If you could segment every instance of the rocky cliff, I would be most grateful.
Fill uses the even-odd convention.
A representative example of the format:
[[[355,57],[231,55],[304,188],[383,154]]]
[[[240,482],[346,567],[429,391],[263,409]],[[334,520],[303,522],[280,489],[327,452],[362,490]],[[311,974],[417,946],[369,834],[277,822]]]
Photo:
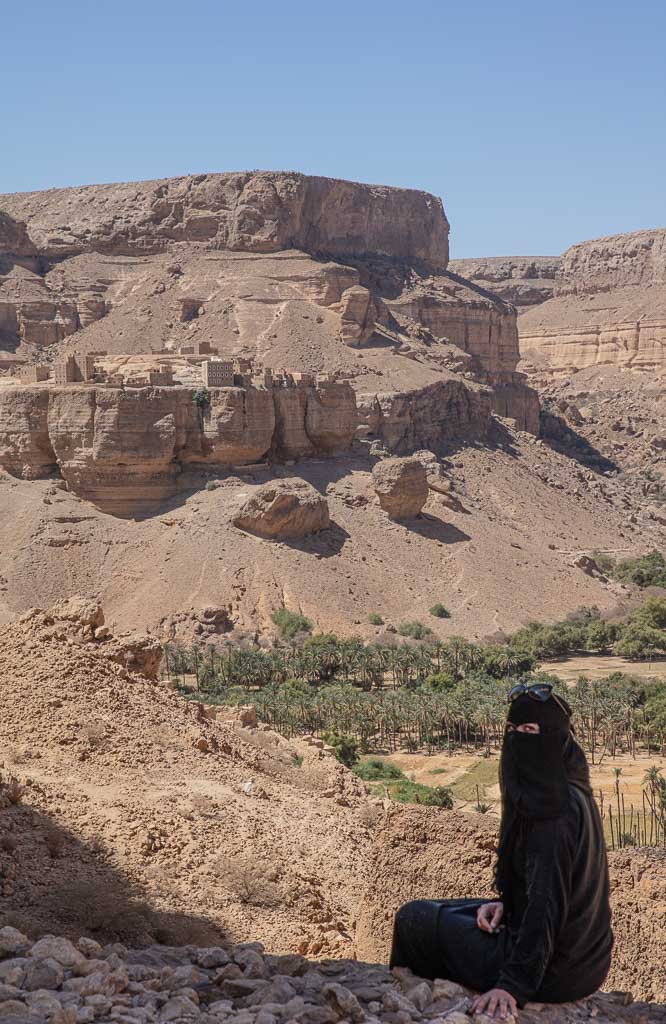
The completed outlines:
[[[0,466],[23,479],[34,479],[59,471],[71,491],[95,503],[99,508],[125,517],[152,510],[162,501],[176,493],[183,470],[198,466],[222,467],[255,462],[276,451],[283,460],[309,454],[328,454],[348,448],[355,434],[358,420],[354,392],[347,383],[325,382],[313,387],[284,392],[253,388],[211,388],[209,403],[201,408],[193,400],[192,388],[148,388],[123,391],[98,387],[72,386],[51,388],[0,388]],[[285,410],[280,395],[290,393],[298,398]]]
[[[162,252],[173,242],[204,242],[218,249],[263,253],[292,249],[342,255],[371,253],[410,260],[422,260],[444,269],[448,261],[448,225],[440,199],[424,192],[350,182],[289,172],[258,172],[201,175],[141,182],[101,185],[0,196],[0,209],[15,220],[25,223],[33,243],[51,260],[93,251],[119,255],[137,255]]]
[[[563,254],[552,298],[522,314],[519,321],[521,353],[526,365],[538,371],[563,376],[589,367],[624,368],[660,373],[666,370],[666,228],[611,236],[574,245]]]
[[[552,297],[555,291],[556,279],[561,263],[561,257],[490,257],[486,258],[450,260],[448,270],[467,279],[478,286],[496,295],[519,308],[528,307],[541,303]]]

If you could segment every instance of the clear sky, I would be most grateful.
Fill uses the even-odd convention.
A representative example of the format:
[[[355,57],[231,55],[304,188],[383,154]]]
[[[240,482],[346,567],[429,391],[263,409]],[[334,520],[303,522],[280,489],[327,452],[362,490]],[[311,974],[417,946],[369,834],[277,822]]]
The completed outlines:
[[[577,240],[666,224],[666,3],[662,0],[555,0],[480,0],[476,2],[368,0],[188,0],[4,0],[0,17],[2,56],[0,63],[0,192],[225,170],[284,169],[430,190],[442,197],[451,224],[452,256],[556,254]]]

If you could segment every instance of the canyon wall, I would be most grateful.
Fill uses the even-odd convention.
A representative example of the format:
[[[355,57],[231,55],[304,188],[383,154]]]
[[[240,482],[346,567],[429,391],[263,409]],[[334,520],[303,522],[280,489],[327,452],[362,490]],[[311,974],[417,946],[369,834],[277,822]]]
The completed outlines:
[[[574,245],[563,254],[551,299],[522,313],[519,322],[521,356],[528,367],[542,373],[564,376],[589,367],[625,368],[655,373],[666,372],[666,228],[611,236]]]
[[[211,388],[209,405],[202,408],[193,401],[193,388],[151,388],[124,390],[72,385],[58,388],[21,387],[0,389],[0,467],[24,479],[44,477],[58,469],[70,490],[101,508],[120,516],[141,515],[178,492],[179,477],[186,468],[198,466],[224,467],[255,462],[272,453],[278,446],[280,458],[296,458],[303,454],[329,454],[350,448],[358,422],[354,391],[345,383],[325,382],[309,388],[293,389],[301,401],[291,406],[281,433],[277,431],[280,392],[261,389]]]
[[[555,292],[556,279],[561,263],[561,257],[489,257],[450,260],[448,267],[449,271],[471,281],[478,286],[519,308],[527,307],[541,303],[552,297]]]
[[[666,282],[666,228],[615,235],[579,243],[566,250],[562,256],[554,294],[558,296],[572,294],[576,295],[593,294],[631,286],[663,286]]]
[[[0,196],[0,211],[25,224],[32,243],[51,261],[87,252],[133,255],[162,252],[173,242],[204,242],[217,249],[264,253],[294,248],[313,253],[346,254],[376,254],[408,260],[422,260],[442,269],[447,266],[449,226],[440,199],[424,192],[355,183],[293,172],[251,172],[199,175],[142,182],[88,186]]]

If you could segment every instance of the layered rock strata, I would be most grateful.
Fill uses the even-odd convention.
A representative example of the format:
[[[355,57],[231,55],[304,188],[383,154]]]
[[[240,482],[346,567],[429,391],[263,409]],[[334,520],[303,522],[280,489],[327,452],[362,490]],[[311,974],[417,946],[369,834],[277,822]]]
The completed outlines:
[[[186,468],[199,465],[224,466],[256,462],[279,447],[282,456],[298,457],[306,446],[308,453],[330,454],[350,446],[357,424],[354,393],[347,383],[325,383],[292,391],[300,397],[286,416],[280,403],[283,392],[254,388],[212,388],[207,405],[197,406],[192,388],[151,388],[124,390],[78,386],[55,388],[6,388],[0,390],[0,466],[25,479],[44,477],[58,468],[71,491],[118,515],[140,514],[177,492],[179,476]],[[282,418],[279,432],[277,408]]]
[[[264,253],[294,248],[332,254],[378,254],[410,260],[422,260],[444,268],[448,260],[448,224],[440,200],[428,193],[283,172],[256,172],[205,174],[178,178],[50,190],[46,193],[20,193],[0,196],[0,210],[26,224],[31,240],[52,260],[92,251],[128,255],[162,252],[171,242],[205,242],[218,249]]]
[[[563,254],[552,298],[522,315],[519,322],[521,354],[526,366],[561,377],[588,367],[616,367],[660,373],[666,371],[666,228],[612,236],[574,245]]]

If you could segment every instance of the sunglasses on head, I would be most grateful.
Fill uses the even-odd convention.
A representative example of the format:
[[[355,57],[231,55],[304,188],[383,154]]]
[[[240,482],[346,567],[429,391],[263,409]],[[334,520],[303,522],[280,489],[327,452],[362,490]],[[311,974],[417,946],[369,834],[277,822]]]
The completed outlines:
[[[543,703],[552,698],[564,712],[568,717],[569,713],[562,703],[554,693],[552,684],[546,683],[536,683],[530,685],[522,684],[518,684],[512,687],[507,696],[508,701],[512,702],[520,696],[525,694],[532,699]]]

